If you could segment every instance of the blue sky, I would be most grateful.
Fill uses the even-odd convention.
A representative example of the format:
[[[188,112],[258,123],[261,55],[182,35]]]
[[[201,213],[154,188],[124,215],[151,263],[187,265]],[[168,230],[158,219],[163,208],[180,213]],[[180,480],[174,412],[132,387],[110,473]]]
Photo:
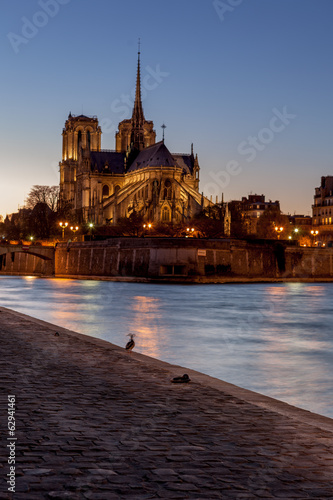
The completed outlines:
[[[332,49],[333,45],[333,0],[167,0],[0,0],[2,11],[0,22],[2,72],[1,85],[0,214],[7,215],[22,205],[33,184],[54,185],[59,183],[58,163],[61,159],[62,129],[69,112],[98,116],[102,129],[102,149],[115,149],[114,135],[118,122],[131,114],[131,94],[135,84],[138,36],[141,40],[141,58],[145,117],[154,121],[158,140],[162,135],[161,124],[166,123],[166,144],[171,152],[189,152],[192,141],[200,163],[200,191],[214,198],[223,192],[226,201],[257,193],[266,195],[266,199],[280,200],[283,212],[311,214],[314,190],[323,175],[332,175],[333,89]]]

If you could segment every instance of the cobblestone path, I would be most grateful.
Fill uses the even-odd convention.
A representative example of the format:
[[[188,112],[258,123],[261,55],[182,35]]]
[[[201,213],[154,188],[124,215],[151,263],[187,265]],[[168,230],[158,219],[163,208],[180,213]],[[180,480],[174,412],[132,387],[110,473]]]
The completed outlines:
[[[232,392],[204,382],[208,377],[189,371],[192,381],[188,384],[171,384],[170,378],[183,374],[183,370],[161,362],[154,362],[134,352],[130,354],[106,342],[80,335],[0,308],[0,384],[1,406],[0,499],[28,500],[43,499],[141,500],[146,499],[226,499],[239,500],[262,499],[333,499],[333,420],[324,418],[308,422],[274,411],[237,397]],[[15,460],[16,493],[12,494],[8,491],[9,456],[7,418],[8,395],[15,395]]]

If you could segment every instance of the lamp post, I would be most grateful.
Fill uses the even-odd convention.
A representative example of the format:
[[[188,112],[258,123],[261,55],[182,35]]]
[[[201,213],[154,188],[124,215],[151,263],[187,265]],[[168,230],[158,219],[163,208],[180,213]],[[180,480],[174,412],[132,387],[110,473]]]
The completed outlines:
[[[311,230],[311,234],[313,238],[313,245],[311,246],[315,246],[315,240],[316,236],[320,233],[319,232],[318,230]]]
[[[280,227],[275,226],[275,231],[277,232],[277,236],[279,240],[280,239],[280,235],[284,229],[281,225]]]
[[[90,242],[92,239],[92,231],[94,227],[94,225],[91,221],[88,225],[90,238]]]
[[[64,239],[64,232],[68,225],[68,222],[60,222],[59,224],[62,230],[62,239]]]
[[[143,224],[143,236],[145,235],[147,228],[149,231],[152,227],[152,223],[147,223]]]
[[[75,237],[75,235],[76,231],[80,228],[77,226],[71,226],[70,229],[73,233]]]

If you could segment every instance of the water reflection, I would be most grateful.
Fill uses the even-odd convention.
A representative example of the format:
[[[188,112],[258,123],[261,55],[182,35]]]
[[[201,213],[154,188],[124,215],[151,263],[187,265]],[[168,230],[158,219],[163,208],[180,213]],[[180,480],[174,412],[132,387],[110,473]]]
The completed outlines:
[[[128,333],[136,333],[136,351],[173,363],[190,367],[240,386],[278,398],[304,408],[333,417],[331,405],[333,394],[333,355],[332,314],[333,284],[311,284],[295,283],[291,284],[213,285],[192,286],[69,280],[52,280],[31,278],[0,277],[0,304],[5,306],[76,331],[103,339],[121,346],[125,346]]]
[[[130,327],[136,335],[136,342],[139,348],[141,348],[147,355],[158,358],[161,356],[161,338],[164,334],[161,320],[162,316],[159,309],[161,300],[157,298],[142,296],[135,296],[133,302],[133,308],[134,314],[133,323]]]

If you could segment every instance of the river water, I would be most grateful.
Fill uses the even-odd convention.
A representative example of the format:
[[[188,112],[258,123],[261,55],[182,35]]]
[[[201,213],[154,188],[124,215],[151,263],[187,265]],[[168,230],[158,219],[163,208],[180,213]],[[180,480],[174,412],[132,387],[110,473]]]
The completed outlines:
[[[175,285],[113,282],[107,281],[40,279],[32,277],[0,277],[0,305],[88,335],[109,341],[123,347],[128,340],[127,334],[135,333],[136,351],[162,360],[194,369],[234,384],[284,401],[299,407],[333,418],[333,283],[321,284],[293,283],[281,284]]]

